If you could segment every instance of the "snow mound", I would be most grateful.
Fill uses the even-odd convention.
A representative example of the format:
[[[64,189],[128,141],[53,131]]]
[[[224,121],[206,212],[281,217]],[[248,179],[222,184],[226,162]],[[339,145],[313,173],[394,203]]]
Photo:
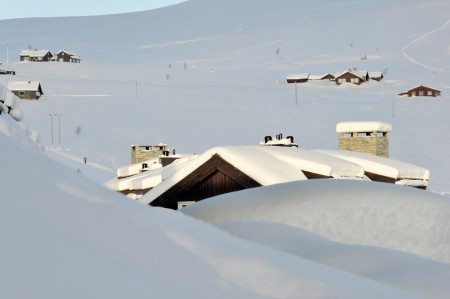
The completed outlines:
[[[438,196],[428,192],[407,187],[373,182],[346,180],[309,180],[256,188],[228,194],[209,199],[183,209],[184,213],[211,223],[235,221],[267,221],[290,225],[310,231],[332,240],[345,243],[376,246],[404,251],[440,261],[450,263],[450,203]]]
[[[0,251],[0,276],[2,295],[8,298],[133,298],[151,295],[156,298],[357,298],[374,298],[411,299],[416,297],[394,288],[374,282],[365,278],[327,267],[271,249],[240,240],[178,212],[147,207],[126,200],[121,196],[96,184],[48,159],[34,148],[22,145],[12,138],[0,134],[1,153],[9,159],[0,169],[2,192],[0,199],[0,233],[2,240]]]

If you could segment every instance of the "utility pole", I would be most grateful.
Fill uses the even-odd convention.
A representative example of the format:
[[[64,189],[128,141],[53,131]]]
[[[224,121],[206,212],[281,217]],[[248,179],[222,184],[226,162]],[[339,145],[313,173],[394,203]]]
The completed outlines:
[[[61,115],[63,114],[59,113],[58,114],[58,136],[59,134],[58,139],[60,145],[61,143]]]
[[[50,125],[51,141],[51,145],[54,145],[54,129],[53,120],[53,116],[58,116],[58,143],[61,144],[61,113],[49,113],[50,119]]]
[[[53,134],[53,114],[49,114],[50,118],[50,123],[51,139],[51,145],[55,144],[54,143]]]
[[[396,117],[395,116],[395,96],[392,100],[392,118]]]

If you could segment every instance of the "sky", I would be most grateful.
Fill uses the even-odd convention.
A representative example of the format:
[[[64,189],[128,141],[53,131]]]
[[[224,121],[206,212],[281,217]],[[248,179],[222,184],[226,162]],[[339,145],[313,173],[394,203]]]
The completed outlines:
[[[100,15],[122,13],[147,10],[163,7],[186,1],[184,0],[133,0],[129,1],[119,0],[67,0],[60,3],[56,3],[52,0],[42,0],[38,1],[32,0],[0,0],[1,7],[0,14],[0,20],[7,19],[41,17],[76,16]]]

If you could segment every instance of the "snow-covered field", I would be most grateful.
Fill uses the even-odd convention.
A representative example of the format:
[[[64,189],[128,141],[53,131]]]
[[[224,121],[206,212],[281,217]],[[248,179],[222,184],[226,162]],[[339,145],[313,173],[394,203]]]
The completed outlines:
[[[0,289],[10,298],[132,297],[191,298],[448,298],[449,260],[449,198],[431,193],[450,194],[450,121],[448,117],[450,82],[449,2],[444,0],[420,1],[327,1],[311,2],[292,0],[191,0],[174,6],[146,12],[94,17],[22,19],[0,21],[0,40],[9,47],[0,53],[1,68],[16,71],[16,76],[0,76],[1,85],[11,81],[40,80],[45,95],[37,101],[21,101],[19,109],[25,114],[20,125],[4,113],[0,117],[0,143],[2,147],[0,229],[2,244],[0,251]],[[167,143],[179,153],[201,153],[215,146],[256,145],[267,135],[282,133],[294,136],[297,144],[306,149],[337,149],[336,123],[343,121],[366,121],[371,120],[391,123],[390,157],[426,168],[431,172],[429,192],[379,184],[369,185],[381,200],[360,203],[367,186],[347,181],[343,187],[357,190],[346,197],[335,195],[337,182],[315,182],[319,191],[301,220],[303,202],[296,197],[302,184],[282,185],[286,206],[282,209],[275,206],[281,192],[267,192],[270,196],[236,193],[236,205],[218,208],[213,204],[201,216],[215,215],[214,227],[179,213],[139,205],[100,186],[114,177],[117,168],[130,162],[131,144]],[[360,70],[386,71],[385,80],[358,86],[315,81],[298,85],[298,100],[293,85],[283,83],[287,74],[300,73],[322,74],[356,67]],[[19,62],[19,53],[28,47],[56,51],[65,48],[81,55],[81,64]],[[395,95],[421,83],[442,91],[441,98],[400,98]],[[247,198],[257,202],[260,196],[262,210],[247,208],[237,213]],[[26,139],[24,132],[40,132],[40,146]],[[53,115],[53,145],[49,113]],[[240,219],[228,219],[228,215],[241,215]]]

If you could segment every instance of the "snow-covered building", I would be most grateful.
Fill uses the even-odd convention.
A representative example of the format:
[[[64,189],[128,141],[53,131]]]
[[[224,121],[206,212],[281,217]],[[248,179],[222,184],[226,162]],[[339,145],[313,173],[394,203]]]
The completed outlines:
[[[48,50],[39,50],[36,49],[32,50],[26,50],[21,52],[20,55],[20,61],[26,61],[41,62],[50,61],[53,57],[52,53]]]
[[[301,180],[325,178],[346,179],[364,179],[364,169],[357,164],[317,152],[298,149],[294,147],[262,146],[236,146],[212,148],[199,156],[155,171],[146,172],[143,176],[148,176],[154,182],[159,182],[138,200],[142,203],[174,209],[178,209],[178,202],[191,203],[222,194],[262,186]]]
[[[434,97],[439,96],[441,95],[441,91],[430,87],[425,86],[421,84],[416,87],[408,90],[404,92],[398,94],[399,96],[418,97],[416,96],[425,97]]]
[[[43,94],[42,88],[40,83],[36,81],[21,81],[19,82],[9,82],[8,85],[8,89],[13,92],[16,96],[22,99],[38,100],[44,93]]]
[[[15,75],[15,71],[7,70],[0,69],[0,75]],[[1,66],[1,62],[0,64]]]
[[[79,63],[81,62],[81,58],[80,55],[72,52],[70,52],[65,49],[64,49],[62,50],[61,50],[54,55],[53,60],[60,62],[64,62]]]
[[[377,156],[365,153],[351,151],[337,150],[316,150],[318,152],[336,157],[359,165],[363,167],[365,176],[372,181],[375,181],[410,186],[422,189],[426,189],[427,188],[430,175],[429,170],[424,168],[400,161]]]
[[[287,83],[302,83],[307,82],[309,77],[310,77],[310,74],[289,74],[286,78]]]
[[[372,80],[381,81],[384,77],[383,73],[381,72],[369,72],[368,75],[369,75],[369,79]]]
[[[358,85],[369,80],[369,74],[367,71],[347,70],[340,74],[340,75],[336,76],[335,80],[337,84],[341,84],[346,82],[351,83]]]

